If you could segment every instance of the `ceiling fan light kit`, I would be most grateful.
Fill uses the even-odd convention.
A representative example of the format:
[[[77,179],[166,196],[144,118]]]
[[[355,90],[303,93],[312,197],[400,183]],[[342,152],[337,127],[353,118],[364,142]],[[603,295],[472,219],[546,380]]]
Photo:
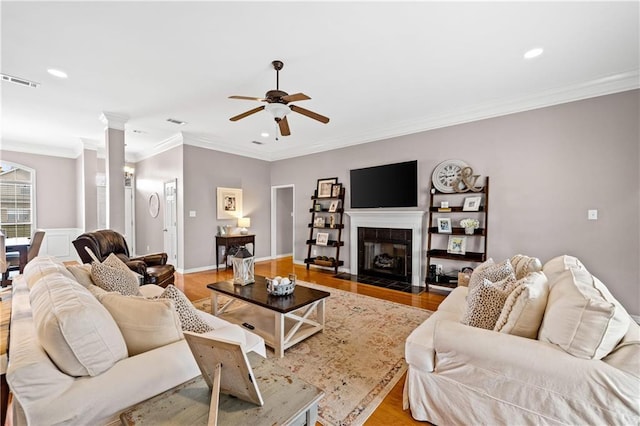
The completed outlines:
[[[329,118],[295,105],[287,105],[291,102],[308,100],[312,99],[303,93],[296,93],[291,95],[279,89],[279,71],[283,69],[284,63],[278,60],[273,60],[272,65],[276,73],[276,89],[267,91],[264,98],[251,97],[234,95],[229,97],[231,99],[250,100],[262,102],[266,102],[267,104],[245,112],[230,118],[231,121],[237,121],[265,109],[273,115],[282,136],[286,136],[290,135],[290,131],[286,115],[291,111],[301,114],[325,124],[329,122]]]

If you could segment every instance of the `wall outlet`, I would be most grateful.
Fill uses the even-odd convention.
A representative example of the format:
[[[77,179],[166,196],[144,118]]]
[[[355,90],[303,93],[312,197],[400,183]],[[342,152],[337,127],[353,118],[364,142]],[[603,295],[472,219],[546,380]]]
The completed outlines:
[[[194,210],[190,210],[189,213],[189,217],[196,217],[196,211]]]
[[[150,246],[148,245],[147,244],[146,248],[147,254],[150,250]]]

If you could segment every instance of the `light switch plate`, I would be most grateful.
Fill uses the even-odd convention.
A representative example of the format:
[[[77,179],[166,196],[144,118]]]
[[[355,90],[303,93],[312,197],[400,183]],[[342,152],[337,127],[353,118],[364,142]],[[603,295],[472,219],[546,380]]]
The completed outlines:
[[[196,217],[196,211],[192,210],[190,211],[189,212],[189,217]]]
[[[598,218],[598,210],[594,209],[590,209],[589,211],[588,209],[588,220],[597,220]]]

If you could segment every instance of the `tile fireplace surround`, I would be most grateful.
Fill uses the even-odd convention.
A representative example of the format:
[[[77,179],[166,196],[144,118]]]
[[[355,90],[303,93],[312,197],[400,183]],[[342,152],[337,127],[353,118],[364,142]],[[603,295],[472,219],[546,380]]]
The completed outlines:
[[[344,212],[350,217],[350,237],[349,241],[350,249],[350,257],[349,264],[352,269],[351,274],[357,274],[358,256],[358,227],[385,228],[408,229],[412,229],[412,273],[411,284],[414,286],[424,286],[422,267],[424,257],[422,253],[423,243],[423,237],[424,211],[414,211],[381,210],[359,211],[352,210]]]

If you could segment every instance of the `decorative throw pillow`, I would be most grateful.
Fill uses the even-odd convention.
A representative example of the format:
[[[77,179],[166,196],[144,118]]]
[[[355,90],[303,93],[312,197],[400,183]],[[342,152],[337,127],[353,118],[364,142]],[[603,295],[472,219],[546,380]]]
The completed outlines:
[[[68,278],[73,279],[73,276],[59,259],[49,256],[39,256],[27,263],[24,269],[23,274],[26,280],[29,289],[31,289],[44,277],[51,274],[58,273]]]
[[[510,260],[516,276],[516,279],[519,280],[527,276],[529,273],[541,271],[542,269],[542,265],[539,259],[534,257],[530,257],[522,254],[518,254],[513,256]]]
[[[100,294],[97,298],[113,317],[123,336],[130,356],[134,356],[143,352],[181,340],[183,336],[179,318],[171,300],[165,299],[147,299],[143,297],[123,296],[116,292]]]
[[[493,283],[496,283],[510,276],[515,278],[514,271],[509,259],[506,259],[499,263],[495,264],[491,258],[473,271],[468,286],[470,291],[474,287],[482,283],[486,279]]]
[[[574,269],[587,271],[585,267],[580,260],[573,256],[567,255],[562,255],[554,258],[545,263],[543,270],[549,281],[550,288],[552,287],[561,274],[567,270]]]
[[[585,269],[571,268],[559,275],[555,283],[551,286],[543,321],[539,333],[539,340],[555,344],[567,352],[577,357],[585,359],[601,359],[611,352],[625,335],[628,329],[631,318],[624,308],[617,302],[602,283]]]
[[[169,285],[159,298],[164,298],[172,300],[176,311],[180,318],[182,330],[197,333],[204,333],[215,330],[200,317],[196,309],[183,293],[173,285]]]
[[[109,292],[114,291],[126,296],[131,295],[135,296],[140,295],[138,282],[130,272],[114,267],[109,266],[103,263],[96,262],[92,262],[91,267],[91,276],[96,285]]]
[[[67,266],[67,270],[73,275],[77,282],[84,286],[86,289],[90,286],[95,284],[91,277],[91,265],[87,264],[83,264],[81,265],[71,265]]]
[[[65,277],[60,274],[51,274],[41,280],[29,293],[35,327],[39,342],[52,360],[61,371],[70,376],[96,376],[111,368],[116,362],[127,357],[127,348],[121,333],[111,315],[88,290],[71,278]]]
[[[460,323],[475,327],[493,330],[502,310],[507,298],[514,288],[516,283],[514,275],[511,275],[497,283],[493,283],[485,278],[482,283],[469,289],[467,297],[467,308]]]
[[[533,272],[521,279],[516,287],[506,300],[500,316],[497,321],[494,330],[504,333],[535,339],[537,338],[538,331],[542,321],[547,301],[549,290],[546,276],[541,272]]]

